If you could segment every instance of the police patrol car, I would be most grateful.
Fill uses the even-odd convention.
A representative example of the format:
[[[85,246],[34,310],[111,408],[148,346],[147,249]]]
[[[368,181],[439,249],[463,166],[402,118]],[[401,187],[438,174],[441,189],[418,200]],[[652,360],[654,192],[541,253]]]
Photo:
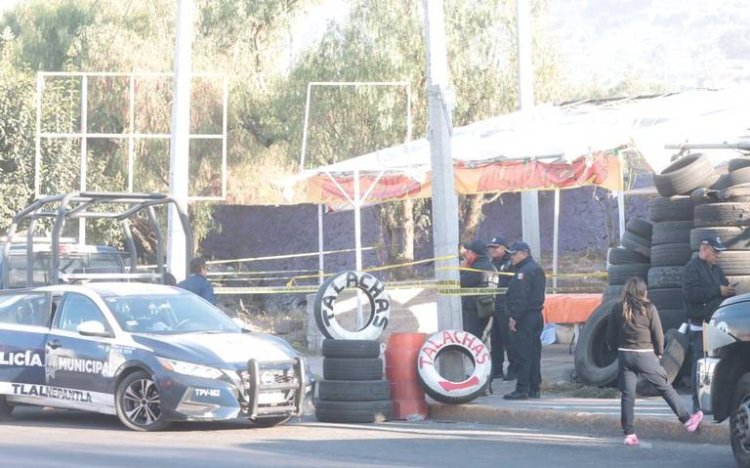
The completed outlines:
[[[25,404],[74,409],[116,415],[123,424],[132,430],[147,431],[163,429],[174,421],[197,421],[222,420],[246,417],[262,426],[281,424],[296,415],[301,415],[306,391],[310,391],[308,372],[303,358],[286,342],[276,337],[248,332],[202,298],[179,288],[155,284],[102,282],[83,285],[58,285],[0,292],[0,416],[7,416],[17,404]]]

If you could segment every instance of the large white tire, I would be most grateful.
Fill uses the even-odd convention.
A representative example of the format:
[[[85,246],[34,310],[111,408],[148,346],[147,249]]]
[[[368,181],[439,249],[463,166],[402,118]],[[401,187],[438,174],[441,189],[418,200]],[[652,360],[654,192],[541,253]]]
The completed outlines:
[[[460,404],[469,402],[481,395],[489,384],[492,369],[490,352],[481,339],[465,331],[459,330],[446,330],[434,334],[426,339],[417,356],[417,370],[418,378],[426,393],[436,401],[449,404]],[[460,381],[452,381],[442,376],[438,370],[440,357],[447,352],[457,352],[462,354],[470,360],[473,365],[470,375]]]
[[[390,300],[381,281],[370,273],[355,271],[344,271],[330,278],[321,285],[316,296],[314,304],[314,314],[316,322],[322,334],[327,338],[347,340],[375,340],[381,335],[388,323],[390,314]],[[360,290],[367,296],[370,306],[370,314],[362,328],[358,330],[349,330],[343,327],[336,318],[334,307],[338,296],[344,289],[353,287]]]

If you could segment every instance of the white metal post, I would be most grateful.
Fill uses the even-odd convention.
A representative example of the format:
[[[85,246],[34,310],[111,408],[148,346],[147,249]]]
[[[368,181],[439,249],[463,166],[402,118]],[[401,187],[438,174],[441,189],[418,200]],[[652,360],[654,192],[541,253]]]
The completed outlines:
[[[519,110],[531,110],[534,106],[534,76],[532,58],[532,44],[530,20],[530,11],[529,0],[516,0],[517,14],[517,33],[519,73]],[[541,244],[540,239],[538,190],[521,192],[522,208],[522,236],[524,241],[528,243],[534,255],[541,256]]]
[[[193,0],[179,0],[178,6],[174,72],[174,83],[170,153],[170,193],[183,210],[187,211],[188,198],[190,107],[191,82],[190,77],[193,10]],[[168,269],[177,279],[186,278],[186,255],[193,255],[186,253],[186,238],[181,226],[179,216],[175,208],[170,206],[168,220],[169,239],[167,261]]]
[[[36,84],[36,94],[35,98],[36,110],[36,125],[35,148],[35,166],[34,189],[34,193],[35,197],[39,197],[41,193],[41,116],[42,110],[41,106],[44,80],[42,75],[38,74]]]
[[[559,225],[560,203],[560,189],[556,188],[554,191],[554,215],[553,238],[553,273],[552,284],[553,292],[557,292],[558,259],[559,251]]]
[[[135,79],[134,75],[130,75],[129,80],[129,127],[130,133],[128,137],[128,191],[133,193],[133,173],[135,162],[134,160],[135,156],[135,143],[134,139],[135,127]]]
[[[319,267],[318,271],[319,277],[319,284],[322,285],[324,278],[324,239],[323,220],[323,216],[324,204],[318,204],[318,243],[319,253],[318,257],[319,261]]]
[[[81,116],[80,161],[80,179],[79,183],[81,191],[87,191],[87,186],[86,180],[87,178],[87,142],[88,126],[87,124],[88,114],[87,110],[88,106],[88,78],[85,74],[81,79],[81,99],[80,108]],[[78,240],[81,245],[86,245],[86,228],[85,217],[79,218],[79,233]]]

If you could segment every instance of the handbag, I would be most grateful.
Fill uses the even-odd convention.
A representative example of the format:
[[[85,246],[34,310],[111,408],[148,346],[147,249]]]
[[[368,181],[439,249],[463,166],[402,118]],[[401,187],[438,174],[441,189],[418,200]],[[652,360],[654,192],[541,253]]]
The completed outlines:
[[[495,295],[480,295],[475,298],[476,305],[477,311],[477,316],[480,318],[486,318],[492,316],[494,312],[495,308]]]

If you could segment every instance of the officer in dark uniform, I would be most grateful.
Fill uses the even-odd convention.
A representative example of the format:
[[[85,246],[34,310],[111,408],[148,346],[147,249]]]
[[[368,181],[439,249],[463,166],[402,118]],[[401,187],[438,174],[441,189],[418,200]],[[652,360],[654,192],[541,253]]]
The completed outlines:
[[[506,300],[506,310],[509,317],[509,329],[514,335],[512,339],[518,362],[518,374],[516,388],[513,392],[504,395],[504,399],[515,400],[534,398],[540,398],[541,374],[540,370],[541,352],[541,334],[543,327],[542,311],[545,298],[546,278],[544,271],[532,258],[528,244],[524,242],[516,242],[508,250],[515,274],[509,282]]]
[[[517,363],[514,355],[511,340],[511,334],[508,328],[508,316],[505,309],[505,291],[495,295],[495,310],[491,335],[491,347],[493,378],[502,378],[507,381],[516,379],[517,371],[516,367]],[[501,274],[510,272],[512,265],[510,255],[507,251],[509,245],[504,238],[499,236],[493,238],[486,246],[493,265],[499,273],[497,283],[498,288],[507,288],[511,278],[511,274]],[[509,365],[507,375],[503,371],[504,359],[506,351]]]
[[[726,249],[718,237],[706,237],[701,242],[697,256],[691,259],[686,265],[683,272],[682,288],[686,314],[689,321],[689,339],[692,361],[691,381],[693,394],[693,406],[694,412],[699,410],[696,373],[697,361],[703,357],[703,340],[702,325],[709,320],[724,298],[735,295],[736,291],[729,283],[721,267],[717,263],[720,252]]]
[[[479,240],[464,244],[464,260],[461,265],[460,276],[460,287],[465,288],[477,288],[494,287],[495,268],[488,257],[484,242]],[[476,302],[477,295],[462,295],[462,317],[464,330],[481,339],[483,332],[489,321],[489,317],[482,318],[478,317],[478,310]]]

